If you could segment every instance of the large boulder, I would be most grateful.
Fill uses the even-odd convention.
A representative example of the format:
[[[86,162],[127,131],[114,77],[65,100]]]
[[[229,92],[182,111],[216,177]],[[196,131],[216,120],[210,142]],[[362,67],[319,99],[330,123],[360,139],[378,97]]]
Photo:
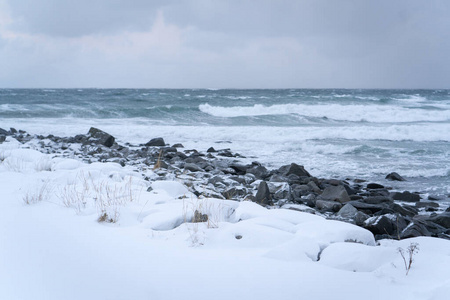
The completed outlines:
[[[392,181],[407,181],[404,178],[397,173],[395,172],[393,172],[389,174],[384,178]]]
[[[154,147],[152,146],[158,147],[162,147],[166,145],[164,139],[160,137],[156,138],[154,138],[149,141],[144,145],[148,147]]]
[[[99,129],[92,127],[91,127],[88,133],[89,137],[90,135],[90,140],[96,143],[96,144],[100,144],[103,145],[107,147],[111,147],[114,143],[115,142],[115,138],[111,135]]]
[[[447,229],[449,229],[450,227],[450,212],[446,212],[430,217],[429,220],[430,221],[443,227]]]
[[[307,172],[303,166],[295,164],[296,163],[291,163],[291,165],[286,165],[281,167],[278,171],[284,176],[295,175],[299,177],[311,177],[311,175]]]
[[[335,186],[329,185],[331,186],[326,187],[322,194],[320,195],[319,199],[333,201],[337,201],[341,203],[345,203],[350,201],[351,200],[344,186],[340,185],[341,186]]]

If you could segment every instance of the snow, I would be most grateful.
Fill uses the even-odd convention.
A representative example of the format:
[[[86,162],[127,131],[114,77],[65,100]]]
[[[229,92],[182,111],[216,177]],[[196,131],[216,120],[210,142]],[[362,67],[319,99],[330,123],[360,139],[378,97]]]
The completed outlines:
[[[377,245],[371,233],[365,229],[343,222],[327,220],[320,216],[287,209],[267,209],[252,202],[241,202],[208,198],[198,198],[188,190],[181,180],[146,182],[138,171],[113,163],[85,164],[73,159],[55,158],[30,149],[24,149],[9,138],[0,148],[0,299],[362,299],[446,299],[450,291],[450,240],[423,237],[399,241],[383,240]],[[415,256],[408,276],[398,248],[407,249],[411,243],[418,243],[420,250]],[[208,215],[208,222],[190,223],[196,211]],[[106,213],[107,217],[105,223],[98,220]]]

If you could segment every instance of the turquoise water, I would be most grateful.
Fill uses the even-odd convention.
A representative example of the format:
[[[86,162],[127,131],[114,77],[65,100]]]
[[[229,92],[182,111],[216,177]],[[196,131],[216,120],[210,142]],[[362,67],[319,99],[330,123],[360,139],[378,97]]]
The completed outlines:
[[[224,145],[249,157],[248,160],[257,160],[274,167],[293,162],[305,165],[316,176],[343,178],[348,177],[360,177],[383,182],[385,174],[395,171],[408,178],[408,183],[388,183],[397,188],[409,188],[427,193],[444,195],[450,193],[450,90],[332,90],[328,89],[274,90],[216,90],[194,89],[172,90],[160,89],[0,89],[0,128],[14,127],[38,134],[72,135],[87,132],[90,126],[97,126],[116,136],[119,140],[140,143],[156,136],[162,136],[170,143],[182,142],[189,147],[205,150],[210,146],[219,147]]]

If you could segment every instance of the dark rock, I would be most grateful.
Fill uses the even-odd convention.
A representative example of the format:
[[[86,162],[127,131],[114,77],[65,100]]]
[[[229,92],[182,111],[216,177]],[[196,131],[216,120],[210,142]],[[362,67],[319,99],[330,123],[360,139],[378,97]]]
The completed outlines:
[[[172,153],[176,153],[178,151],[176,147],[162,147],[161,150],[163,154]]]
[[[263,166],[251,164],[253,165],[249,168],[247,168],[246,173],[252,174],[258,179],[266,179],[269,173],[267,169]]]
[[[407,222],[404,218],[400,216],[388,215],[384,215],[376,217],[370,218],[365,221],[365,225],[364,227],[370,231],[375,235],[381,235],[388,234],[391,238],[395,237],[399,238],[398,237],[401,231],[407,226]]]
[[[184,148],[184,147],[181,143],[177,143],[171,146],[174,148]]]
[[[207,149],[207,153],[213,153],[218,152],[212,147],[211,147]]]
[[[350,199],[344,186],[333,186],[331,185],[327,187],[319,197],[319,199],[334,201],[337,201],[341,203],[345,203],[349,201],[350,201]]]
[[[351,201],[347,203],[351,204],[354,207],[360,211],[362,211],[365,213],[369,214],[373,214],[378,212],[388,207],[385,203],[377,204],[369,204],[358,201]]]
[[[154,138],[150,140],[150,141],[145,144],[145,146],[150,147],[164,147],[166,145],[164,139],[160,137],[156,138]]]
[[[380,184],[374,183],[370,183],[366,185],[367,189],[384,189],[384,186]]]
[[[256,194],[254,202],[255,202],[262,205],[272,205],[271,197],[268,185],[267,184],[265,181],[261,181],[261,182],[258,188],[257,194]]]
[[[220,150],[217,155],[225,157],[233,157],[236,155],[232,155],[234,154],[228,149],[223,149],[225,150]]]
[[[11,127],[10,129],[10,133],[13,134],[17,134],[18,131],[14,128]]]
[[[404,206],[394,203],[393,203],[389,205],[389,208],[395,212],[401,214],[399,215],[413,217],[418,214],[418,209],[409,205],[402,205]]]
[[[395,192],[391,194],[392,198],[395,200],[407,202],[419,202],[421,198],[420,199],[420,195],[412,193],[408,192],[410,191],[406,191],[404,192]]]
[[[184,165],[184,169],[187,170],[191,171],[192,172],[201,172],[204,170],[202,169],[197,165],[193,163],[187,163]]]
[[[321,200],[317,200],[315,204],[318,209],[322,211],[337,212],[342,208],[342,204],[338,202],[333,201]]]
[[[432,236],[432,233],[428,230],[426,226],[422,224],[412,222],[414,223],[409,224],[400,234],[400,239],[404,239],[409,238],[424,236]]]
[[[230,164],[229,168],[230,167],[233,168],[236,172],[236,174],[241,175],[247,174],[246,173],[246,172],[248,168],[249,167],[244,165],[238,164]]]
[[[370,196],[366,198],[364,198],[363,197],[362,202],[370,204],[374,204],[389,203],[393,202],[394,201],[390,198],[382,196]]]
[[[397,173],[395,172],[393,172],[389,174],[384,178],[392,181],[407,181],[404,178]]]
[[[278,170],[280,174],[287,177],[288,176],[292,174],[301,177],[311,177],[311,175],[305,170],[303,166],[295,164],[296,163],[291,163],[291,165],[287,165],[283,166]]]
[[[6,136],[4,135],[0,135],[0,143],[2,143],[6,140]]]
[[[445,228],[448,229],[450,228],[450,212],[444,212],[442,213],[437,215],[429,218],[428,220]]]
[[[438,208],[439,206],[439,204],[434,202],[416,202],[415,205],[416,208],[430,208],[428,207]]]
[[[115,142],[115,138],[111,135],[99,129],[92,127],[91,127],[88,133],[88,136],[89,134],[93,140],[94,138],[95,143],[103,145],[107,147],[111,147],[114,143]]]
[[[9,132],[1,128],[0,129],[0,135],[4,135],[3,136],[9,135]]]
[[[435,201],[445,200],[444,199],[444,197],[440,196],[433,195],[429,195],[428,198],[428,200]]]
[[[343,218],[352,218],[355,216],[358,211],[357,209],[350,204],[348,203],[347,203],[338,211],[337,216],[339,216]]]

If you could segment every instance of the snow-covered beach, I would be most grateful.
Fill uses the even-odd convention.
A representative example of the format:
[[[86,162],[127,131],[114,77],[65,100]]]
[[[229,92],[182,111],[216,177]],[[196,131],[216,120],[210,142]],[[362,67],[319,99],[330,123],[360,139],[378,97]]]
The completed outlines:
[[[400,240],[390,239],[376,240],[370,231],[355,225],[292,209],[269,209],[251,201],[236,201],[193,194],[182,178],[195,177],[195,172],[186,171],[178,178],[162,180],[160,172],[151,165],[141,172],[134,166],[110,162],[85,162],[81,159],[43,153],[35,137],[23,144],[9,135],[0,146],[1,159],[0,168],[1,199],[0,217],[1,299],[205,299],[213,297],[220,299],[298,299],[306,297],[316,299],[373,299],[406,297],[410,299],[444,299],[450,291],[450,241],[438,238],[420,237]],[[415,245],[419,248],[410,255],[413,261],[410,267],[408,250]],[[399,249],[403,249],[404,262]],[[70,147],[66,151],[75,151]]]

